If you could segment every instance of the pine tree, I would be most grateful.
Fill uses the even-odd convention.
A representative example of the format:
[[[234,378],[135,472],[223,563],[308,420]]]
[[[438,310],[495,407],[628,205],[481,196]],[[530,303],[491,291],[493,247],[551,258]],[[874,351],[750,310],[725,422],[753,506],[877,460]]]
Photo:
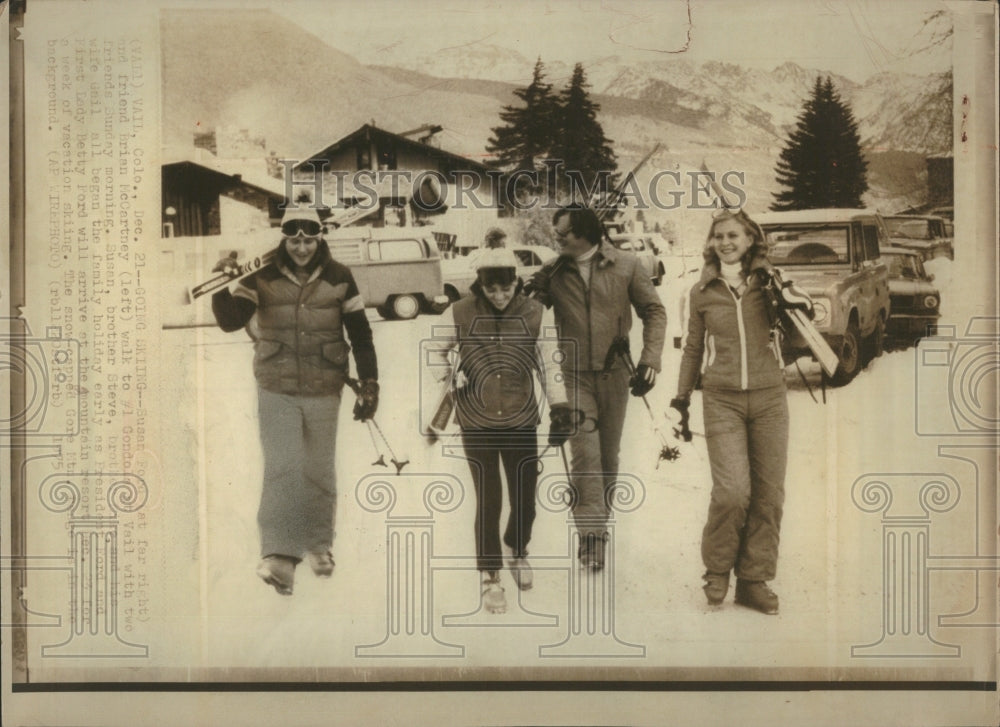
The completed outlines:
[[[825,81],[817,77],[810,99],[806,101],[794,129],[780,155],[776,168],[777,182],[787,188],[776,194],[771,210],[789,210],[837,207],[855,208],[863,206],[861,197],[868,188],[866,176],[867,164],[862,155],[857,123],[849,106],[841,99],[828,76]]]
[[[504,125],[492,129],[493,135],[487,142],[487,151],[497,156],[495,165],[508,171],[520,169],[534,169],[537,161],[547,156],[553,144],[553,132],[557,101],[552,91],[552,85],[544,81],[544,68],[540,58],[535,63],[532,82],[526,87],[515,89],[514,94],[524,103],[524,107],[508,105],[499,113]]]
[[[561,190],[574,191],[570,185],[569,175],[575,176],[576,192],[585,192],[581,184],[591,191],[595,186],[605,193],[617,184],[617,160],[597,116],[600,106],[591,100],[582,64],[576,63],[570,82],[560,94],[556,118],[556,136],[551,152],[551,159],[562,161],[563,169],[559,182]]]

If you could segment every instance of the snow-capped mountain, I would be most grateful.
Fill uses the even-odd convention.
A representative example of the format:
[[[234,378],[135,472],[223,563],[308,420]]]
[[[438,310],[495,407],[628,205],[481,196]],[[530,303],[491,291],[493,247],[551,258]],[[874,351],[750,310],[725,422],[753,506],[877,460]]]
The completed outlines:
[[[442,78],[456,78],[499,81],[520,86],[527,85],[531,80],[535,59],[526,57],[516,50],[499,46],[484,41],[471,44],[464,44],[424,51],[419,51],[408,45],[396,45],[380,48],[358,59],[367,65],[395,67],[412,70],[431,76]],[[569,78],[572,68],[561,63],[546,63],[546,73],[553,82],[558,84]]]
[[[529,83],[536,59],[484,41],[421,53],[400,45],[373,49],[363,63],[336,48],[336,38],[321,38],[268,11],[186,10],[162,14],[164,141],[171,145],[190,145],[193,131],[232,125],[266,137],[268,148],[290,158],[312,153],[368,122],[397,133],[430,122],[445,127],[434,142],[455,153],[481,160],[502,106],[519,103],[512,91]],[[788,61],[769,71],[718,62],[699,63],[682,57],[634,64],[610,55],[584,64],[593,98],[601,107],[599,118],[617,153],[620,169],[628,169],[657,143],[662,147],[644,173],[668,169],[685,173],[707,162],[712,169],[744,170],[750,202],[759,209],[768,205],[775,190],[774,165],[781,148],[818,76],[830,76],[842,98],[852,106],[870,165],[871,199],[892,209],[920,194],[912,183],[925,155],[948,153],[952,146],[952,82],[950,72],[925,77],[883,73],[862,84]],[[558,91],[568,82],[570,67],[542,59],[548,79]],[[226,44],[213,42],[224,34]]]
[[[823,69],[805,68],[790,60],[769,71],[716,61],[700,63],[679,57],[635,64],[613,55],[584,64],[594,94],[641,101],[673,121],[702,124],[713,118],[734,125],[734,131],[759,130],[769,137],[784,139],[810,94],[817,77],[830,77],[843,100],[852,106],[864,146],[875,151],[892,150],[939,154],[952,149],[951,72],[927,76],[881,73],[861,83]],[[432,77],[505,82],[519,86],[530,82],[534,61],[513,50],[486,43],[449,48],[407,59],[405,47],[379,58],[378,65],[410,69]],[[543,59],[547,80],[559,89],[571,73],[568,65]]]
[[[952,104],[953,86],[952,76],[950,72],[926,76],[895,74],[878,74],[845,99],[850,102],[859,121],[859,130],[866,148],[872,150],[892,150],[941,154],[950,152],[953,145],[953,108]]]

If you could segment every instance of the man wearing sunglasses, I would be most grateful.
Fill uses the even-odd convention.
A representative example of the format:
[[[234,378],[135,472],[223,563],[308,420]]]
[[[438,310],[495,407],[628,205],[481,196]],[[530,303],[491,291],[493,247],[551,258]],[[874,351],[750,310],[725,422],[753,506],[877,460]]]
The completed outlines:
[[[336,490],[334,453],[341,393],[349,372],[348,356],[351,348],[361,386],[354,412],[355,421],[373,417],[378,406],[377,359],[363,301],[349,269],[331,257],[316,210],[302,206],[287,210],[281,224],[282,239],[273,264],[238,282],[232,293],[226,288],[212,296],[213,313],[223,331],[239,330],[256,315],[254,371],[258,386],[258,415],[264,458],[263,486],[258,513],[262,558],[256,573],[282,595],[292,595],[296,565],[305,557],[318,577],[332,576]],[[225,270],[233,261],[228,257],[217,264],[214,271]]]
[[[597,428],[579,427],[570,439],[572,479],[577,496],[573,512],[580,538],[579,558],[582,566],[595,571],[603,568],[608,513],[607,490],[616,481],[619,468],[619,452],[629,391],[639,398],[651,390],[660,367],[666,324],[665,308],[635,255],[618,250],[604,239],[604,227],[593,210],[578,205],[558,209],[553,216],[553,229],[562,254],[531,277],[528,289],[542,303],[553,308],[560,339],[576,341],[576,361],[567,355],[563,363],[566,391],[575,398],[587,421],[596,420]],[[632,322],[632,306],[641,320],[643,345],[633,377],[619,356],[608,356],[614,342],[622,336],[627,340]]]

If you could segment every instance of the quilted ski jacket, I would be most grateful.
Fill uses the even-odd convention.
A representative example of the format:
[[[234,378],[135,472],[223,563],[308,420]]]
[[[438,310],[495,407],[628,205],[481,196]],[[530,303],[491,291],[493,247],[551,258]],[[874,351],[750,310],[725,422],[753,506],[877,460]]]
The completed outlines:
[[[779,342],[772,334],[773,312],[764,287],[771,265],[765,258],[758,258],[751,263],[746,290],[739,297],[721,277],[718,265],[706,263],[700,280],[690,291],[688,334],[682,357],[677,396],[687,397],[693,389],[700,369],[702,369],[702,383],[705,388],[732,390],[760,389],[784,383]]]
[[[360,379],[377,379],[377,367],[370,329],[364,311],[364,304],[349,268],[331,258],[325,247],[318,253],[320,260],[305,281],[301,281],[281,259],[238,284],[234,293],[213,296],[213,309],[223,330],[232,330],[246,324],[255,309],[257,318],[254,364],[254,373],[260,388],[277,393],[310,396],[339,393],[348,375],[350,346],[345,339],[345,324],[355,348],[355,361]]]

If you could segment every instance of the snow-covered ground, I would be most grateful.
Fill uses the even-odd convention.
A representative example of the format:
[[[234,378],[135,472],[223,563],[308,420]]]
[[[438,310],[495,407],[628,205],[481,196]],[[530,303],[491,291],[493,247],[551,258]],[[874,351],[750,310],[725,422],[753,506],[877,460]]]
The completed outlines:
[[[883,355],[846,388],[827,391],[827,404],[814,402],[793,366],[788,373],[791,439],[778,577],[771,583],[781,599],[781,614],[771,618],[733,605],[731,595],[720,609],[707,608],[701,589],[700,537],[711,483],[703,438],[681,445],[681,459],[657,464],[658,443],[645,408],[635,399],[630,403],[622,446],[622,472],[636,496],[614,515],[613,562],[602,576],[582,573],[574,560],[568,514],[546,487],[565,481],[561,460],[550,450],[540,484],[541,505],[530,549],[536,572],[534,589],[519,594],[507,571],[502,576],[511,608],[502,616],[479,611],[479,582],[473,560],[473,500],[466,466],[449,437],[432,445],[419,435],[420,404],[435,392],[421,382],[421,343],[439,319],[425,315],[411,321],[383,321],[371,312],[382,390],[377,420],[398,456],[410,459],[400,476],[372,464],[376,457],[367,428],[351,419],[352,394],[345,389],[338,439],[338,508],[335,575],[318,581],[304,564],[298,570],[294,597],[280,597],[253,574],[258,556],[256,512],[262,470],[249,339],[244,333],[225,334],[212,327],[163,331],[163,364],[176,369],[173,439],[189,454],[167,461],[165,497],[173,499],[173,544],[166,561],[196,593],[172,593],[179,609],[197,610],[201,630],[186,627],[177,637],[197,678],[230,679],[292,678],[298,680],[410,678],[408,668],[442,667],[437,678],[758,678],[800,679],[885,678],[885,670],[863,671],[868,667],[900,668],[898,661],[853,659],[850,647],[878,641],[884,629],[881,514],[865,512],[852,499],[852,484],[867,473],[953,472],[975,489],[968,469],[943,459],[913,431],[921,352],[915,348]],[[979,544],[967,524],[978,517],[966,500],[943,518],[934,542],[958,552],[974,553]],[[936,613],[974,608],[974,592],[967,575],[941,576],[931,601]],[[649,399],[660,425],[675,386],[680,354],[667,338],[663,371]],[[942,640],[967,647],[960,665],[979,664],[975,630],[952,630]],[[659,290],[673,319],[679,278],[674,273]],[[417,564],[392,560],[408,538]],[[805,374],[820,397],[818,367],[803,360]],[[694,396],[691,428],[701,430],[701,397]],[[380,511],[378,497],[391,491],[394,509]],[[472,667],[517,667],[529,671],[466,671]],[[454,497],[442,496],[434,482],[453,487]],[[633,330],[633,352],[641,347],[638,324]]]

